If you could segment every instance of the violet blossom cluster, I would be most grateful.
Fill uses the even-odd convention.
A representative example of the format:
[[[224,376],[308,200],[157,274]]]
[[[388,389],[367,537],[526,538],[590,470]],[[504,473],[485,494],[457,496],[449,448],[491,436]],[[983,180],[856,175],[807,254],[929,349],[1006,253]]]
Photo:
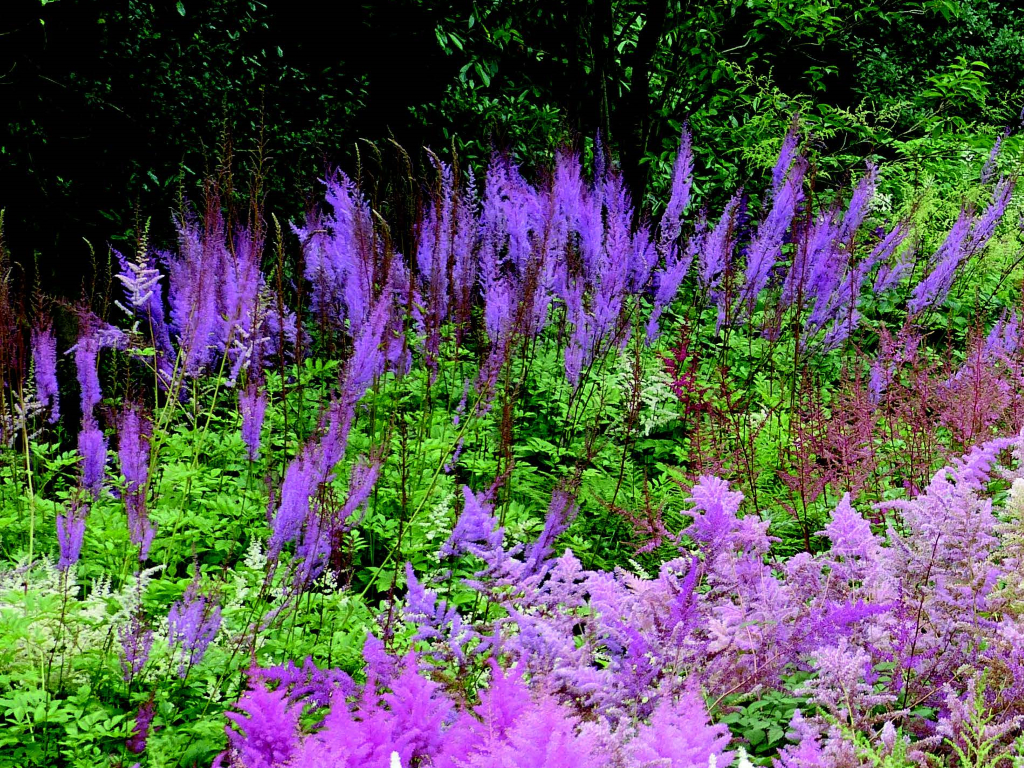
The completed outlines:
[[[555,696],[529,686],[518,669],[504,670],[495,663],[489,665],[490,680],[476,704],[459,703],[421,669],[414,653],[402,658],[383,658],[368,641],[366,683],[358,687],[349,680],[338,680],[331,693],[326,715],[317,731],[304,734],[298,723],[303,705],[311,703],[283,682],[273,691],[257,680],[237,704],[238,710],[227,715],[236,728],[227,727],[229,748],[214,764],[223,768],[330,765],[339,768],[388,768],[397,762],[401,765],[432,765],[441,768],[497,768],[514,765],[520,768],[608,768],[631,765],[663,765],[681,768],[698,768],[731,761],[726,727],[710,724],[703,703],[693,694],[660,705],[647,724],[611,729],[607,723],[589,722]]]
[[[125,485],[122,497],[125,504],[131,543],[140,548],[139,561],[146,560],[156,529],[150,521],[146,501],[149,473],[151,424],[138,407],[129,405],[123,410],[119,421],[118,454],[121,470]]]
[[[402,658],[383,654],[376,640],[368,641],[366,683],[359,687],[343,674],[316,671],[260,674],[233,714],[223,766],[386,765],[393,751],[407,764],[462,766],[523,766],[699,766],[730,758],[726,748],[744,745],[716,722],[729,711],[723,702],[736,691],[784,691],[805,701],[774,764],[779,768],[858,765],[854,732],[891,751],[900,738],[910,759],[921,764],[971,739],[971,707],[984,706],[998,740],[1005,748],[1024,721],[1024,603],[1016,585],[1024,538],[1003,535],[1024,525],[1024,435],[986,442],[943,468],[915,498],[878,505],[891,522],[882,534],[844,496],[820,534],[831,546],[775,563],[768,521],[742,512],[743,496],[718,477],[701,477],[690,492],[689,525],[667,539],[678,549],[654,577],[586,569],[571,551],[555,557],[550,543],[564,527],[572,497],[556,492],[544,532],[533,545],[509,545],[487,496],[464,488],[465,506],[442,554],[448,558],[472,556],[478,571],[464,583],[479,594],[488,610],[459,610],[407,566],[406,618],[415,628],[415,650]],[[469,702],[446,687],[450,669],[484,672],[487,679]],[[991,481],[1015,483],[1005,510],[993,505]],[[308,732],[298,725],[302,707],[327,713],[318,728]],[[1015,461],[1000,459],[1012,447]]]
[[[181,598],[172,605],[167,617],[168,627],[168,643],[172,651],[178,658],[178,676],[184,679],[191,668],[200,662],[220,629],[222,618],[221,609],[210,596],[199,593],[200,575],[197,568],[196,575]]]

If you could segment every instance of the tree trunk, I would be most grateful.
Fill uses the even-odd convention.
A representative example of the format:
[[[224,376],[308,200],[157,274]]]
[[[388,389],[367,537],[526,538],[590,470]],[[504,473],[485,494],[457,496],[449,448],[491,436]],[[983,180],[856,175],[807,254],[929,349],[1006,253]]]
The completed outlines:
[[[628,61],[631,71],[629,92],[615,110],[616,142],[619,149],[620,163],[624,179],[632,196],[638,219],[641,215],[648,179],[648,166],[641,162],[646,152],[651,123],[650,77],[653,60],[664,30],[668,12],[668,0],[652,0],[648,2],[644,24],[639,33],[636,47]]]

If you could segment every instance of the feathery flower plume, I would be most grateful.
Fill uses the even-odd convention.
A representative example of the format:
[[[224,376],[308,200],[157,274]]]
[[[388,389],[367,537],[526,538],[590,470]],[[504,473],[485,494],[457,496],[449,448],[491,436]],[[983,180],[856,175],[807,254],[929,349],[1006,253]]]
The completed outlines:
[[[694,163],[691,137],[688,129],[684,127],[681,134],[679,150],[673,168],[670,189],[670,198],[659,226],[659,250],[665,254],[679,237],[682,215],[689,203],[693,180],[693,169]]]
[[[154,632],[144,625],[137,611],[132,616],[128,624],[118,629],[118,637],[121,649],[120,660],[124,681],[129,684],[141,671],[147,662],[154,639]]]
[[[245,388],[239,391],[239,410],[242,422],[241,430],[242,438],[247,450],[247,454],[250,461],[256,461],[259,457],[261,441],[260,436],[267,406],[267,398],[265,390],[261,383],[253,377],[247,384]]]
[[[78,435],[78,451],[81,458],[81,485],[92,494],[94,499],[98,497],[102,486],[107,458],[107,440],[93,417],[87,416],[83,421],[83,425]]]
[[[132,732],[126,743],[126,748],[134,754],[140,754],[145,751],[150,729],[156,713],[155,700],[152,696],[137,710],[135,721]]]
[[[172,653],[176,651],[179,659],[178,676],[184,679],[189,669],[200,663],[206,651],[218,632],[221,624],[221,608],[208,596],[199,594],[200,574],[197,567],[195,576],[182,597],[172,605],[168,615],[168,642]]]
[[[59,406],[59,391],[56,373],[57,355],[56,339],[51,325],[47,323],[33,329],[31,333],[31,343],[34,368],[34,378],[36,389],[36,396],[43,405],[50,408],[49,424],[57,423],[60,415]]]
[[[65,512],[57,516],[56,523],[59,551],[58,569],[65,572],[78,562],[83,544],[86,517],[89,511],[88,505],[73,502]]]
[[[123,495],[128,520],[130,537],[133,544],[140,547],[139,560],[144,561],[148,556],[148,552],[156,531],[150,522],[146,502],[146,493],[149,471],[151,424],[134,405],[129,405],[122,411],[119,422],[118,453],[121,471],[125,482],[125,491]]]

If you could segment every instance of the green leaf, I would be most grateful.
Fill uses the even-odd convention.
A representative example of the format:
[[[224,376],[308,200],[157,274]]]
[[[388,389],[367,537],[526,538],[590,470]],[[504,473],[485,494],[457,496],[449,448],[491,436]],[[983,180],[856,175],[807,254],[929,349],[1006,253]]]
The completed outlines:
[[[186,14],[186,12],[183,3],[179,0],[176,4],[177,11],[183,18]]]

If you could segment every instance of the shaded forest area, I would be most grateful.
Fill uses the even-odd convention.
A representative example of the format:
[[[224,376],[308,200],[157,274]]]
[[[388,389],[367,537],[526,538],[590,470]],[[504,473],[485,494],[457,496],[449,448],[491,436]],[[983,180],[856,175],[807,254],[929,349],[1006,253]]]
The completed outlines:
[[[1024,81],[1023,23],[1008,4],[979,0],[830,3],[720,0],[716,2],[421,2],[341,3],[325,18],[322,4],[306,0],[216,0],[146,1],[45,0],[8,4],[0,22],[0,86],[6,119],[0,142],[0,207],[5,208],[5,237],[16,262],[40,265],[42,283],[64,294],[77,295],[94,251],[102,261],[108,245],[132,237],[150,217],[156,243],[174,240],[169,205],[180,195],[196,198],[202,179],[227,166],[250,170],[262,161],[266,206],[283,220],[298,219],[320,192],[316,181],[334,166],[361,175],[365,184],[411,176],[396,144],[412,155],[412,178],[420,175],[426,146],[446,156],[454,149],[462,162],[484,162],[493,150],[506,151],[529,170],[547,165],[556,146],[571,144],[591,154],[593,137],[606,135],[630,189],[643,198],[650,178],[665,178],[683,122],[689,122],[695,144],[715,159],[701,164],[697,191],[748,180],[750,164],[767,168],[775,151],[766,147],[798,111],[817,151],[834,160],[821,168],[845,169],[843,157],[897,160],[911,139],[954,131],[991,143],[992,132],[1015,121]]]

